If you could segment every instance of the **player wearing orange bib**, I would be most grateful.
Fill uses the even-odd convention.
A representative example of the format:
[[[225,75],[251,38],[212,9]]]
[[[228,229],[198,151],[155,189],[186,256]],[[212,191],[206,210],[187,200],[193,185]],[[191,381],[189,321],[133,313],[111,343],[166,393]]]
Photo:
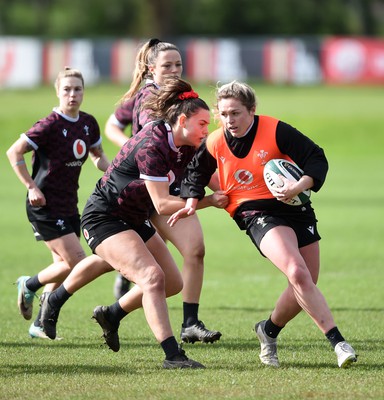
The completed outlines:
[[[287,204],[294,196],[307,189],[317,192],[324,182],[328,168],[327,160],[322,149],[307,137],[288,124],[266,116],[255,115],[256,107],[256,99],[252,88],[245,84],[234,81],[217,89],[217,110],[223,127],[212,133],[198,151],[189,165],[181,190],[181,197],[188,199],[185,207],[173,215],[168,221],[172,227],[180,217],[194,214],[197,201],[204,196],[205,188],[211,176],[217,169],[220,181],[220,189],[228,195],[229,202],[226,209],[237,223],[240,229],[244,230],[261,253],[273,263],[288,279],[288,286],[277,301],[276,305],[269,318],[255,324],[255,331],[261,345],[260,359],[263,364],[279,367],[277,352],[277,335],[302,309],[309,315],[330,342],[336,353],[339,367],[346,367],[357,360],[354,349],[346,342],[337,327],[325,299],[316,285],[320,268],[319,245],[320,236],[317,231],[317,220],[310,202],[300,206],[292,206]],[[272,158],[284,158],[294,161],[305,173],[296,183],[282,177],[285,184],[272,195],[268,190],[263,178],[263,166]]]

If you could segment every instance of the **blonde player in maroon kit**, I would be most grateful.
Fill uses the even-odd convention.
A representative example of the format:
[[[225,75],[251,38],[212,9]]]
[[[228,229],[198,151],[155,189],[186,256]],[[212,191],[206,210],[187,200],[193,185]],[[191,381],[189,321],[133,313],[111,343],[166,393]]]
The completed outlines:
[[[84,93],[84,80],[80,71],[66,67],[58,76],[55,83],[56,93],[60,103],[48,116],[38,121],[13,144],[6,153],[18,178],[28,189],[26,205],[28,219],[32,226],[36,240],[44,241],[52,255],[53,263],[32,277],[22,276],[17,279],[18,291],[18,306],[20,312],[26,320],[32,319],[33,303],[37,291],[44,286],[44,293],[52,291],[65,279],[73,267],[86,256],[79,240],[80,234],[80,218],[77,206],[80,169],[89,155],[96,167],[102,171],[106,170],[109,164],[101,146],[101,139],[99,125],[94,117],[80,110]],[[40,313],[29,329],[29,333],[32,338],[47,338],[40,325]],[[32,174],[30,174],[25,162],[24,154],[33,151]]]

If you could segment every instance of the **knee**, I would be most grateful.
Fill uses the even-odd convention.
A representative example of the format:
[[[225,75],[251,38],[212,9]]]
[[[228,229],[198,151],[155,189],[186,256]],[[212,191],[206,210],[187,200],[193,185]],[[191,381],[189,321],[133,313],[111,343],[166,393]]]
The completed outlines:
[[[291,284],[295,287],[302,287],[310,285],[314,284],[313,283],[311,276],[308,270],[305,265],[294,263],[288,268],[288,272],[287,277],[290,283]]]
[[[193,260],[197,260],[201,261],[204,259],[205,255],[205,248],[204,241],[200,240],[195,243],[189,244],[184,248],[182,249],[181,253],[184,259]]]
[[[168,279],[166,283],[166,296],[169,297],[176,295],[182,291],[183,287],[183,281],[181,275],[177,277],[174,277],[174,279]]]
[[[161,291],[165,291],[165,275],[163,271],[159,266],[155,265],[156,266],[151,266],[147,267],[142,277],[138,279],[138,282],[136,282],[142,289],[144,293],[146,292]]]
[[[79,262],[83,260],[86,256],[85,252],[82,250],[80,251],[78,251],[78,253],[72,255],[66,260],[66,264],[69,270],[72,270]]]

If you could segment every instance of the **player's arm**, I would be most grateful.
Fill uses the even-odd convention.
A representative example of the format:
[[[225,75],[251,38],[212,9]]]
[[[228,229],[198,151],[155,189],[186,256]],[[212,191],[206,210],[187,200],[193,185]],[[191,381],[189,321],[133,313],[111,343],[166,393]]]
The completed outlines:
[[[120,148],[121,148],[128,139],[128,136],[124,133],[124,129],[119,125],[116,122],[116,118],[113,113],[109,118],[106,123],[105,128],[105,134],[106,136],[109,140]]]
[[[168,181],[158,182],[160,181],[146,180],[145,181],[146,186],[151,198],[156,211],[160,215],[170,215],[185,207],[186,201],[177,196],[173,196],[169,194],[169,186]],[[204,197],[199,202],[196,198],[196,204],[194,204],[194,209],[200,209],[212,206],[219,208],[226,207],[228,200],[227,196],[221,190]]]
[[[313,179],[311,190],[315,192],[319,191],[325,181],[328,169],[328,162],[323,149],[316,144],[312,140],[290,125],[279,120],[276,133],[276,141],[279,148],[283,153],[288,155],[304,172],[304,174]],[[303,182],[303,186],[308,185],[308,182]]]
[[[169,192],[169,185],[168,180],[164,181],[145,180],[145,184],[154,206],[156,211],[160,215],[169,215],[175,212],[181,208],[185,206],[185,201],[179,197],[170,195]]]
[[[31,206],[42,206],[46,205],[46,200],[44,195],[37,186],[30,174],[27,168],[26,163],[23,155],[33,150],[33,147],[21,136],[7,151],[7,156],[17,176],[22,183],[28,190],[28,196]]]
[[[95,166],[95,167],[104,172],[105,172],[108,167],[110,163],[106,155],[103,150],[101,144],[98,145],[90,148],[89,154],[92,161]]]

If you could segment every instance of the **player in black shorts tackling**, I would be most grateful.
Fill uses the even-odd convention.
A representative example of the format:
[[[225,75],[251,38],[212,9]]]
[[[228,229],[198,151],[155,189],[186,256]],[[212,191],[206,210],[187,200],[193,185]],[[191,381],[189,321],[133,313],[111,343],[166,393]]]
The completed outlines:
[[[147,98],[145,105],[153,114],[153,121],[125,143],[96,187],[85,207],[82,217],[82,230],[87,242],[97,257],[106,263],[105,272],[112,267],[129,280],[137,284],[111,307],[99,306],[94,310],[94,316],[102,328],[104,337],[109,347],[116,352],[120,349],[118,331],[121,319],[134,310],[142,306],[148,323],[153,333],[165,352],[164,368],[203,368],[200,363],[188,359],[179,347],[171,329],[165,297],[179,293],[183,285],[181,275],[166,245],[148,219],[154,210],[160,215],[170,215],[185,204],[184,200],[169,193],[169,185],[180,182],[184,169],[193,156],[196,149],[207,135],[210,118],[209,107],[192,89],[187,82],[174,78],[168,80],[154,95]],[[44,298],[42,305],[42,324],[47,335],[53,339],[56,334],[56,324],[60,309],[74,291],[72,285],[77,289],[94,279],[95,275],[92,271],[92,266],[87,267],[89,273],[81,268],[81,262],[57,290]],[[227,197],[219,192],[201,199],[199,207],[213,206],[226,207]]]
[[[105,129],[106,136],[120,148],[128,138],[124,132],[128,125],[131,124],[132,135],[136,135],[151,118],[149,110],[142,107],[143,102],[155,90],[161,88],[165,79],[172,77],[180,78],[183,70],[181,54],[178,48],[174,44],[161,41],[157,39],[151,39],[142,46],[137,54],[132,83],[128,91],[123,97],[121,103],[107,122]],[[204,269],[205,246],[201,224],[197,215],[182,221],[175,227],[171,229],[167,223],[168,216],[153,212],[150,219],[153,224],[164,240],[171,242],[180,253],[183,259],[182,271],[183,281],[182,299],[183,303],[183,320],[181,326],[180,338],[184,342],[214,342],[220,339],[221,331],[208,329],[199,317],[200,299],[203,285]],[[118,274],[114,287],[115,296],[117,300],[129,290],[129,282],[122,276]],[[170,194],[178,196],[181,190],[177,182],[170,186]],[[213,190],[217,190],[218,184],[214,178],[209,187]]]

